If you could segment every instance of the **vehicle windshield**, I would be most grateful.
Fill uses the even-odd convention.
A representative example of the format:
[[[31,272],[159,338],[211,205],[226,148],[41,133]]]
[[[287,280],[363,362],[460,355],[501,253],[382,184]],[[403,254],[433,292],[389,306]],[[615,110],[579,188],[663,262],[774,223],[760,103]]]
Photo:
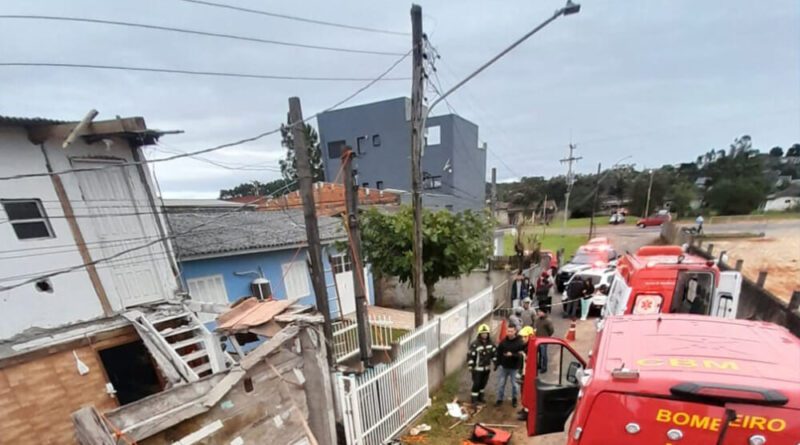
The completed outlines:
[[[608,261],[608,251],[590,251],[579,249],[576,253],[571,262],[575,264],[592,264],[599,261],[604,262]]]

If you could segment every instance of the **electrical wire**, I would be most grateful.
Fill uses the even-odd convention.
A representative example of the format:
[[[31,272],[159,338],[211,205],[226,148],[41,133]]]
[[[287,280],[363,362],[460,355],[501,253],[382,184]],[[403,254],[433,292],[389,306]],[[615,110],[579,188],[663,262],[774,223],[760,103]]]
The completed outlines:
[[[108,65],[65,63],[35,62],[1,62],[0,66],[7,67],[43,67],[66,68],[76,68],[102,70],[109,70],[143,72],[151,72],[186,75],[223,77],[277,80],[310,81],[341,81],[346,82],[367,81],[372,78],[345,77],[322,77],[300,76],[256,74],[228,72],[206,71],[201,71],[181,69],[161,68],[128,66]],[[411,79],[407,77],[384,78],[382,81],[401,81]]]
[[[254,14],[296,21],[313,24],[340,28],[368,32],[401,36],[410,36],[410,33],[387,30],[345,24],[327,21],[317,20],[266,11],[240,7],[236,6],[212,2],[200,0],[180,0],[185,2],[214,7],[227,9]]]
[[[20,174],[0,177],[0,181],[9,180],[38,177],[43,177],[73,173],[91,171],[99,171],[103,169],[119,168],[136,165],[151,164],[200,155],[243,144],[256,141],[268,136],[279,133],[282,127],[279,127],[253,136],[207,148],[157,159],[110,164],[102,167],[92,168],[91,167],[67,169],[59,171]],[[335,104],[319,112],[309,116],[300,121],[287,125],[290,127],[303,124],[320,114],[334,109],[347,102],[372,86],[383,78],[401,63],[411,54],[410,50],[394,62],[384,71],[380,75]]]
[[[145,29],[204,36],[266,44],[298,48],[319,50],[348,53],[365,54],[387,56],[398,56],[403,54],[398,52],[377,51],[326,46],[306,44],[282,41],[237,35],[155,25],[111,20],[76,17],[53,16],[43,15],[0,15],[0,19],[17,20],[36,20],[57,21],[99,24],[126,27]]]

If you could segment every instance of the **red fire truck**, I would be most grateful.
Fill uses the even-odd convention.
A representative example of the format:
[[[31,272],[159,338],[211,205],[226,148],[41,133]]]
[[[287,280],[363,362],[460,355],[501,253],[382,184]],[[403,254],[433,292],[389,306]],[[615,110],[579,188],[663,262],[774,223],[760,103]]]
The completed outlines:
[[[529,341],[522,403],[528,410],[527,431],[530,436],[566,431],[568,445],[716,445],[800,445],[800,341],[787,330],[774,324],[685,314],[657,314],[632,317],[609,317],[598,334],[588,362],[578,355],[567,342],[554,337],[538,337]]]
[[[714,261],[686,253],[678,246],[646,246],[641,248],[634,254],[625,254],[618,260],[614,280],[609,290],[608,301],[603,312],[603,316],[630,314],[636,315],[662,313],[688,313],[717,316],[727,318],[736,318],[742,278],[738,271],[725,271],[721,272]]]

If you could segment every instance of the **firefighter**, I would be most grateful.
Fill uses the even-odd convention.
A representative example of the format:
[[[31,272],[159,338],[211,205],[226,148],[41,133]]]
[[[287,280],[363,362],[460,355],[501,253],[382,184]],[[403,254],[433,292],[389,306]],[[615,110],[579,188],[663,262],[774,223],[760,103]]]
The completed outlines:
[[[521,352],[522,362],[521,366],[517,374],[517,379],[520,389],[520,393],[522,395],[525,375],[527,359],[528,343],[531,338],[535,336],[535,329],[530,326],[526,326],[520,330],[519,335],[521,338],[524,345],[523,352]],[[523,406],[516,417],[520,420],[527,420],[527,411]]]
[[[507,334],[497,347],[494,366],[498,373],[498,384],[496,406],[500,406],[504,398],[506,384],[509,380],[511,384],[512,408],[517,406],[517,388],[516,376],[521,364],[522,358],[521,354],[525,348],[521,338],[517,334],[517,327],[511,323],[507,329]]]
[[[484,392],[489,378],[490,368],[496,352],[496,348],[490,337],[490,327],[486,324],[481,324],[478,328],[478,336],[470,346],[467,363],[472,379],[471,401],[473,405],[477,403],[485,403]]]

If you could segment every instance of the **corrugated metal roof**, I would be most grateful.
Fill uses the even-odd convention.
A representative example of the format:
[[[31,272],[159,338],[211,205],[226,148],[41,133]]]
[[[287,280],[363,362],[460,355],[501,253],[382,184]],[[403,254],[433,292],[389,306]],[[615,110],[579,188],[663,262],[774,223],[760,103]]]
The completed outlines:
[[[190,259],[197,257],[227,256],[237,252],[275,250],[283,246],[292,246],[303,245],[307,243],[302,210],[291,210],[269,212],[251,211],[232,212],[222,217],[219,212],[207,211],[167,214],[171,229],[175,233],[188,233],[174,238],[179,259]],[[323,242],[344,239],[346,235],[340,220],[332,217],[319,216],[318,221],[320,238]]]
[[[54,125],[69,123],[72,121],[57,120],[35,117],[24,117],[6,116],[0,115],[0,125],[25,126]]]

